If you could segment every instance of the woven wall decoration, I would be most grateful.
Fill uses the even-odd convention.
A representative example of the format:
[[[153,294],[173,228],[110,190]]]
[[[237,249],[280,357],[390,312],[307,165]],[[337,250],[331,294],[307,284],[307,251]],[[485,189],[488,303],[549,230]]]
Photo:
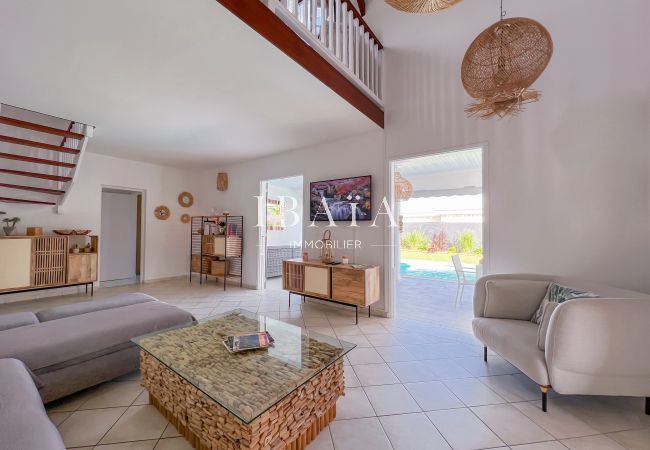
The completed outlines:
[[[217,178],[217,190],[220,191],[226,191],[228,188],[228,174],[224,172],[220,173],[218,173]]]
[[[183,223],[189,223],[191,219],[191,216],[188,214],[182,214],[180,218],[180,221]]]
[[[411,182],[402,176],[400,172],[395,172],[394,177],[395,199],[399,201],[405,201],[411,198],[413,191],[413,186]]]
[[[192,194],[188,192],[182,192],[178,197],[178,201],[180,206],[187,208],[193,205],[194,200]]]
[[[416,13],[429,13],[448,8],[461,1],[462,0],[384,0],[387,4],[396,9],[403,12]]]
[[[489,26],[470,45],[463,59],[461,70],[461,77],[463,85],[468,94],[478,101],[467,106],[465,110],[469,117],[475,116],[485,119],[496,116],[501,118],[507,115],[516,115],[523,110],[524,104],[539,100],[541,92],[529,88],[547,67],[553,52],[553,45],[551,37],[545,27],[531,19],[518,17],[503,19]]]
[[[170,210],[167,206],[163,205],[159,205],[161,206],[156,207],[154,211],[154,216],[160,220],[167,220],[170,216]]]

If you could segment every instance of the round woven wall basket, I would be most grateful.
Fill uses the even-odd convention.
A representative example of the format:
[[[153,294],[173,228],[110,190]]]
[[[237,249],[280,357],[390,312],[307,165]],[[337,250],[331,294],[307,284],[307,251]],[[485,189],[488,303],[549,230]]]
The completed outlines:
[[[492,24],[477,37],[469,47],[462,62],[461,77],[463,85],[468,94],[479,101],[466,107],[467,115],[487,118],[520,113],[523,104],[539,100],[541,94],[530,87],[547,67],[553,52],[553,45],[551,37],[546,28],[536,21],[526,18],[508,18]]]
[[[414,13],[429,13],[448,8],[461,1],[462,0],[385,0],[386,3],[395,9],[405,12]]]

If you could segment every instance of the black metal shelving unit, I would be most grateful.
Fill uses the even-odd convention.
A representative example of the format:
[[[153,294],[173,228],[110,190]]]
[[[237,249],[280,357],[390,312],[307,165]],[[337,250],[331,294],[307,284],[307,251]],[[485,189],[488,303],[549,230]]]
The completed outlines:
[[[241,288],[243,284],[243,231],[244,221],[243,216],[219,215],[221,216],[195,216],[191,218],[190,261],[190,283],[195,272],[199,275],[199,283],[207,282],[209,276],[214,276],[218,284],[219,278],[223,278],[223,288],[226,290],[229,279],[237,279]],[[211,266],[213,261],[223,261],[224,267],[224,275],[212,275]],[[217,253],[214,248],[215,238],[224,238],[223,253]],[[223,233],[221,233],[219,222],[225,223]]]

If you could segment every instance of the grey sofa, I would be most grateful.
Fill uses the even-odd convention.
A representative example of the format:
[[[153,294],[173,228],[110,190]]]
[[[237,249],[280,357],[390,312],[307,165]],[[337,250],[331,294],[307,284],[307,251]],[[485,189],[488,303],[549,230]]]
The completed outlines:
[[[190,313],[141,293],[133,293],[105,299],[57,307],[35,313],[19,313],[0,316],[0,358],[14,358],[23,362],[42,385],[39,391],[42,399],[46,403],[139,369],[139,353],[137,347],[130,342],[131,338],[158,330],[191,324],[196,321]]]
[[[57,430],[48,417],[35,384],[28,370],[23,363],[15,359],[0,359],[0,448],[4,450],[65,450],[65,447]]]
[[[542,409],[546,411],[547,393],[550,388],[561,394],[608,395],[646,397],[646,414],[650,414],[650,351],[647,346],[650,341],[650,296],[644,294],[575,279],[543,275],[521,274],[502,274],[482,277],[477,281],[474,296],[474,318],[472,323],[474,334],[485,345],[484,357],[486,361],[488,347],[515,366],[540,386],[542,393]],[[544,307],[541,323],[537,325],[530,320],[540,304],[551,282],[598,295],[599,298],[572,299],[560,304],[550,303]]]

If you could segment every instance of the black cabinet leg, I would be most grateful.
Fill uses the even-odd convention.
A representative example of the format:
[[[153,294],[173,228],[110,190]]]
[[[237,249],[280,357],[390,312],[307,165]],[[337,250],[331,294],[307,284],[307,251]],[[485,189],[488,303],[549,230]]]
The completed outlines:
[[[645,413],[646,415],[650,415],[650,397],[646,397],[645,400]]]
[[[355,324],[358,325],[358,306],[355,306]]]
[[[483,355],[484,362],[487,362],[487,354],[488,350],[486,346],[484,346],[484,350]]]
[[[371,311],[369,306],[368,308],[368,316],[370,319],[371,315]]]
[[[91,289],[91,296],[94,296],[94,283],[90,283]]]
[[[547,395],[549,390],[549,386],[540,386],[540,388],[542,392],[542,408],[543,412],[547,412]]]
[[[88,284],[85,284],[85,293],[88,294]]]

